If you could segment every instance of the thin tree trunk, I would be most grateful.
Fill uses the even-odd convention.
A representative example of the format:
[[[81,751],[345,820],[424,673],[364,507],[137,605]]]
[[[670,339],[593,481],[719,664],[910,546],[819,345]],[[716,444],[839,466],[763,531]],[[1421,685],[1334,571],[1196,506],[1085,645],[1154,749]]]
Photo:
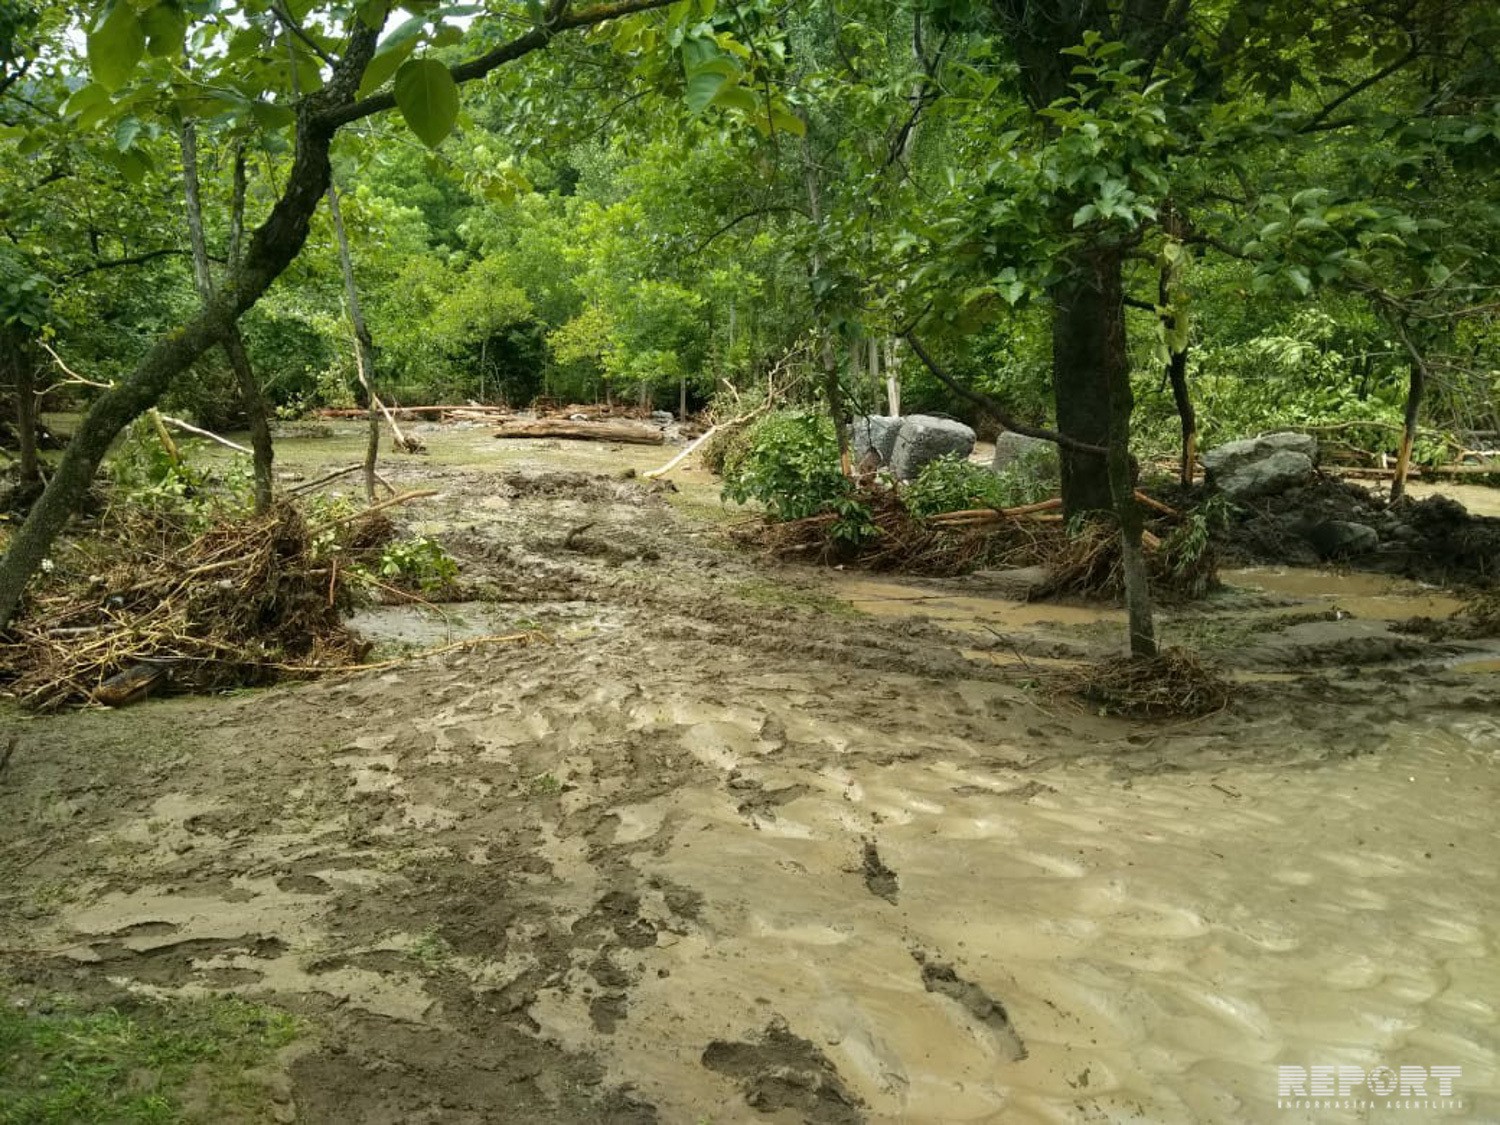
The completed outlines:
[[[1426,379],[1425,364],[1414,355],[1410,361],[1408,390],[1405,403],[1402,435],[1389,498],[1393,502],[1404,497],[1418,426],[1421,406],[1425,391]]]
[[[1171,288],[1172,268],[1167,264],[1160,269],[1158,303],[1168,353],[1167,373],[1180,423],[1181,436],[1180,481],[1184,486],[1191,486],[1195,476],[1197,427],[1196,416],[1187,381],[1187,366],[1189,346],[1185,341],[1180,350],[1173,346],[1174,317],[1186,312],[1171,312]]]
[[[230,324],[223,341],[223,349],[230,365],[247,418],[253,453],[255,511],[260,514],[269,509],[272,500],[274,452],[263,397],[237,324]],[[180,134],[184,179],[184,192],[195,282],[200,300],[206,304],[214,300],[215,292],[203,228],[197,146],[196,123],[190,118],[183,123]],[[243,225],[244,186],[243,179],[243,156],[237,159],[235,193],[231,210],[230,269],[235,270]]]
[[[1142,547],[1143,515],[1136,500],[1129,445],[1133,401],[1125,329],[1121,259],[1118,249],[1097,250],[1092,257],[1090,275],[1086,280],[1092,286],[1101,317],[1103,373],[1107,381],[1107,401],[1109,426],[1108,483],[1120,532],[1130,651],[1132,656],[1149,657],[1157,654],[1149,576]]]
[[[685,422],[687,418],[688,402],[688,393],[687,376],[684,374],[679,377],[679,401],[678,422]]]
[[[327,190],[329,210],[337,242],[350,319],[355,339],[355,355],[358,378],[367,395],[368,411],[368,432],[364,465],[364,477],[367,501],[373,503],[376,495],[380,410],[376,389],[374,346],[361,306],[347,232],[342,219],[337,188],[331,181]]]
[[[893,337],[886,342],[885,359],[885,374],[888,408],[891,416],[899,416],[901,412],[901,389],[899,341]]]
[[[851,475],[853,470],[848,431],[844,421],[844,409],[838,376],[837,356],[832,333],[819,315],[818,319],[819,349],[824,387],[834,427],[841,468],[846,475]],[[820,227],[822,219],[821,194],[808,137],[805,133],[802,140],[804,184],[809,204],[809,216],[814,229]],[[821,254],[814,250],[811,261],[810,280],[817,280],[821,274],[823,262]]]

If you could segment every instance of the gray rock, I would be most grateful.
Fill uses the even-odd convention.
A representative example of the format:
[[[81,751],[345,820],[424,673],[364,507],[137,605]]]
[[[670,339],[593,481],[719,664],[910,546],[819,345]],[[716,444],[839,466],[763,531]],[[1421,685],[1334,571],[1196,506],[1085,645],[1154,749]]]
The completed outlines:
[[[854,419],[851,428],[851,436],[854,460],[860,463],[872,449],[879,457],[882,465],[889,465],[903,419],[898,417],[880,416],[861,416]]]
[[[1307,482],[1313,475],[1318,452],[1316,439],[1308,435],[1293,433],[1278,433],[1229,443],[1206,452],[1203,461],[1210,482],[1233,499],[1246,499],[1275,494]]]
[[[1051,442],[1007,431],[997,436],[991,468],[995,473],[1014,472],[1022,468],[1039,479],[1060,480],[1060,460],[1057,446]]]
[[[1343,558],[1370,553],[1379,547],[1379,535],[1374,529],[1364,524],[1346,521],[1329,520],[1312,524],[1301,529],[1300,534],[1316,549],[1322,559]]]
[[[901,419],[901,426],[890,457],[889,464],[895,476],[902,480],[913,480],[925,465],[945,455],[967,457],[974,447],[975,433],[970,427],[955,421],[924,415],[910,415]]]

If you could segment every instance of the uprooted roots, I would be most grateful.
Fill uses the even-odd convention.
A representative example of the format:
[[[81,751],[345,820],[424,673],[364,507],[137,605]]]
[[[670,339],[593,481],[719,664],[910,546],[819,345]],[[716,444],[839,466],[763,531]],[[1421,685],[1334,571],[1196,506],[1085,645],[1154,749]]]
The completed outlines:
[[[1048,572],[1047,581],[1033,593],[1034,598],[1046,598],[1066,596],[1119,600],[1124,594],[1124,568],[1118,528],[1108,519],[1085,521],[1074,533],[1056,541],[1053,553],[1044,562]],[[1171,530],[1163,537],[1151,536],[1144,545],[1152,592],[1168,601],[1185,601],[1200,598],[1217,585],[1217,556],[1211,544]]]
[[[222,520],[197,536],[175,535],[157,528],[119,527],[101,572],[52,583],[31,599],[0,649],[0,679],[25,706],[46,710],[93,699],[108,703],[126,702],[169,681],[174,690],[204,691],[306,676],[359,661],[366,648],[341,622],[351,598],[344,552],[329,547],[370,547],[390,534],[371,517],[313,531],[295,506],[283,501],[263,516]]]
[[[1220,711],[1228,705],[1231,691],[1230,684],[1200,662],[1189,652],[1180,648],[1167,648],[1154,657],[1118,657],[1058,674],[1056,686],[1062,691],[1078,697],[1104,713],[1136,718],[1196,717]]]

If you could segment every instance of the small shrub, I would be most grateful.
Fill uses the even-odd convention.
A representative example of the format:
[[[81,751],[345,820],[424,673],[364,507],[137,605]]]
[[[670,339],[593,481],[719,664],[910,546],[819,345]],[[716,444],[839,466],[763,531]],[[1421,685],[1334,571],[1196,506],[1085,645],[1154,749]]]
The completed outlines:
[[[1001,509],[1039,502],[1054,494],[1056,487],[1043,463],[1047,451],[1036,453],[1028,451],[1019,457],[1001,473],[954,455],[943,456],[923,467],[918,476],[905,490],[904,501],[913,515],[922,516],[979,508]]]
[[[376,569],[380,580],[400,588],[420,590],[430,595],[446,589],[456,581],[459,571],[458,564],[439,543],[425,536],[418,536],[389,544],[383,550]]]
[[[840,470],[834,425],[827,417],[807,411],[783,411],[766,416],[746,433],[742,447],[724,465],[724,496],[741,504],[754,499],[764,504],[773,521],[795,521],[830,512],[837,517],[829,534],[836,540],[854,545],[877,533],[868,507],[855,496],[852,482]]]

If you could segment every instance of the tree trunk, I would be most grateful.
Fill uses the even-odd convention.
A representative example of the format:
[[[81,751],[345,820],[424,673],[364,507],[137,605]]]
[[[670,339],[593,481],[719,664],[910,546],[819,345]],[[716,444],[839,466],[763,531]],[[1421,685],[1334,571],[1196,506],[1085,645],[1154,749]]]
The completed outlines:
[[[236,322],[232,323],[224,336],[223,349],[230,365],[247,419],[253,453],[255,511],[260,514],[269,509],[272,500],[274,451],[263,397]],[[206,304],[214,300],[215,292],[203,228],[195,122],[189,118],[183,123],[180,136],[183,163],[185,204],[196,287],[201,301]],[[230,269],[235,267],[243,223],[244,188],[243,181],[243,155],[237,157],[235,195],[231,210]]]
[[[1188,348],[1171,352],[1167,372],[1180,421],[1181,439],[1180,482],[1185,486],[1191,486],[1194,480],[1196,464],[1196,416],[1187,381]]]
[[[1389,499],[1393,502],[1404,497],[1414,443],[1416,438],[1421,405],[1425,391],[1426,378],[1425,365],[1414,356],[1410,359],[1408,392],[1405,403],[1403,430]]]
[[[679,401],[678,422],[685,422],[687,418],[688,404],[688,388],[686,374],[680,376],[679,381]]]
[[[325,86],[299,103],[294,157],[283,194],[254,235],[242,264],[231,272],[223,292],[201,307],[184,325],[161,336],[127,377],[99,396],[79,424],[47,487],[0,560],[0,631],[9,626],[28,583],[91,484],[94,475],[116,436],[131,420],[156,403],[172,382],[212,347],[219,345],[239,315],[252,306],[298,254],[307,236],[309,223],[330,178],[328,154],[337,121],[331,111],[352,104],[360,79],[374,51],[379,32],[356,20],[345,55]]]
[[[901,412],[901,391],[899,341],[893,337],[887,341],[885,355],[885,372],[888,409],[891,416],[899,416]]]
[[[837,358],[833,335],[820,313],[817,318],[823,381],[835,432],[841,468],[847,476],[852,474],[853,469],[848,431],[844,422],[844,410],[839,383]],[[804,187],[808,197],[810,221],[816,230],[822,223],[821,192],[808,135],[804,132],[801,149],[803,162]],[[810,264],[810,282],[816,282],[821,275],[823,263],[822,254],[814,249]],[[816,305],[816,286],[812,286]]]
[[[1111,252],[1056,285],[1053,290],[1053,387],[1058,431],[1075,441],[1098,447],[1111,447],[1110,379],[1112,318],[1123,315],[1120,256]],[[1113,509],[1108,462],[1104,456],[1060,447],[1062,496],[1066,515]],[[1100,278],[1099,269],[1113,270],[1113,277]],[[1113,294],[1115,308],[1109,308],[1107,294]],[[1123,343],[1123,324],[1119,329]]]
[[[379,403],[376,390],[375,363],[373,340],[362,311],[347,232],[342,219],[337,188],[331,181],[327,189],[328,204],[337,242],[351,325],[354,333],[356,367],[359,381],[366,393],[368,402],[368,432],[364,465],[364,477],[367,501],[373,503],[376,495],[377,469],[379,449]]]
[[[1172,400],[1178,408],[1178,421],[1182,428],[1182,462],[1178,469],[1178,477],[1187,488],[1193,484],[1193,475],[1199,461],[1199,417],[1193,409],[1193,398],[1188,391],[1188,346],[1185,334],[1181,352],[1174,346],[1172,299],[1172,265],[1164,264],[1157,286],[1157,307],[1160,311],[1163,338],[1167,343],[1167,383],[1172,384]],[[1179,229],[1174,228],[1169,233],[1179,238]]]
[[[1100,315],[1102,373],[1105,379],[1109,451],[1107,462],[1108,485],[1120,533],[1130,651],[1132,656],[1149,657],[1157,654],[1149,577],[1142,546],[1143,515],[1135,497],[1132,461],[1129,448],[1133,401],[1126,339],[1120,250],[1113,248],[1097,249],[1091,257],[1088,280],[1093,291],[1093,303]]]

